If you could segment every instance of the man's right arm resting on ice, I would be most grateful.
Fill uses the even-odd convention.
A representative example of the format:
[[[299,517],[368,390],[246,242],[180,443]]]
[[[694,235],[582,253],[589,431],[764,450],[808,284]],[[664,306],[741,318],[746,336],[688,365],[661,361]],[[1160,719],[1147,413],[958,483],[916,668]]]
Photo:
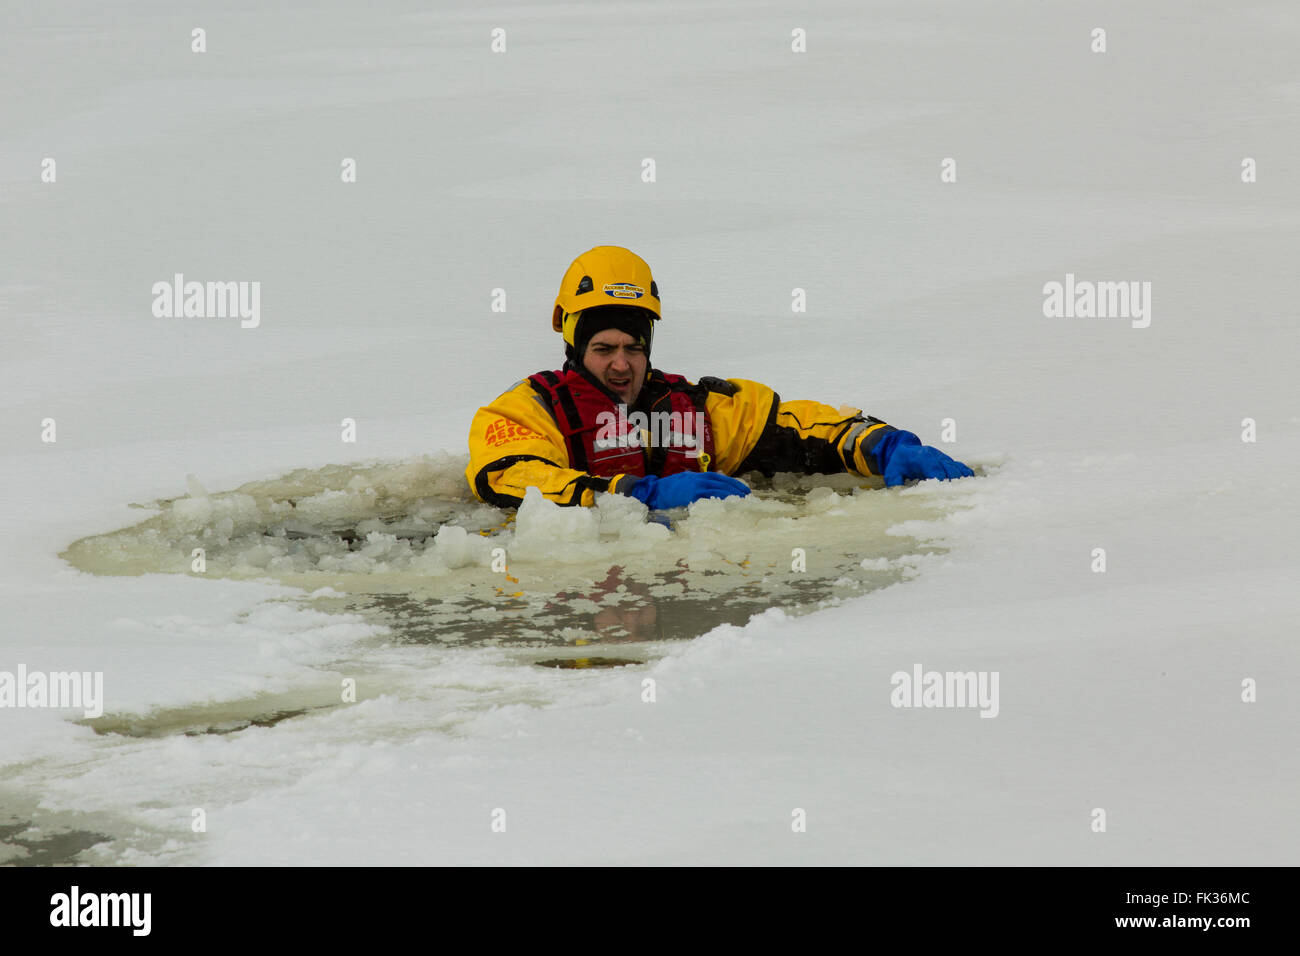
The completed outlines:
[[[714,434],[715,452],[712,469],[728,476],[750,472],[844,473],[883,476],[891,486],[911,477],[960,477],[972,474],[969,469],[932,448],[923,447],[916,436],[854,410],[845,411],[812,401],[782,401],[768,386],[742,379],[712,380],[706,404]],[[542,397],[524,380],[475,415],[469,433],[470,463],[465,474],[477,498],[499,507],[518,507],[530,485],[557,504],[592,506],[597,492],[629,493],[637,476],[598,477],[570,468],[566,444]]]

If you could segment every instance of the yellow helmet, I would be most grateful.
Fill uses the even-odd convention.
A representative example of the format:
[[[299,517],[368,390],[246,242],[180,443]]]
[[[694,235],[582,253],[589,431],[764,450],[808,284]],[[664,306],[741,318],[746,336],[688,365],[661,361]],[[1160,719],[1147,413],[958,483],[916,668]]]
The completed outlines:
[[[575,334],[578,321],[583,311],[597,306],[622,305],[648,310],[655,321],[661,317],[659,293],[648,263],[627,249],[615,246],[598,246],[576,258],[565,273],[554,306],[552,320],[553,330],[562,333],[567,345],[576,347]]]

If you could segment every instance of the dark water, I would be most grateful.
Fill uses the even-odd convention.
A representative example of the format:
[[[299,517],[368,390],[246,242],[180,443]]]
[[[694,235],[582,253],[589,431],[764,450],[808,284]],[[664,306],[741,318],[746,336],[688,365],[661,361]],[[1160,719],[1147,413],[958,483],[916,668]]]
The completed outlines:
[[[775,606],[791,613],[805,613],[833,602],[892,584],[903,578],[901,570],[865,572],[853,558],[848,558],[816,575],[771,569],[693,572],[683,561],[671,570],[650,574],[633,572],[618,565],[609,568],[602,580],[584,579],[576,586],[541,596],[499,588],[500,593],[438,597],[399,593],[355,595],[344,607],[390,628],[399,643],[469,646],[511,646],[523,648],[600,646],[691,639],[724,624],[743,626],[752,616]]]

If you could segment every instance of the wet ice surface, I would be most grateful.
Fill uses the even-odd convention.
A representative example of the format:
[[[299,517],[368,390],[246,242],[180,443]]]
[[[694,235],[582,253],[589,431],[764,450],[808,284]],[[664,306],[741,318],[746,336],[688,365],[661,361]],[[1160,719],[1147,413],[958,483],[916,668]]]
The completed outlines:
[[[219,793],[225,807],[292,783],[316,753],[395,745],[432,734],[452,745],[493,714],[567,705],[579,682],[613,670],[641,671],[678,643],[777,606],[797,615],[912,576],[936,545],[889,532],[910,521],[925,522],[957,507],[955,498],[892,490],[853,476],[749,476],[756,494],[652,515],[633,499],[605,495],[593,509],[559,508],[532,493],[516,514],[472,500],[464,484],[465,457],[445,453],[405,460],[304,469],[229,490],[210,490],[192,475],[183,495],[139,505],[143,519],[119,530],[74,541],[61,557],[106,585],[116,576],[165,575],[148,583],[149,593],[184,586],[219,592],[224,581],[268,581],[292,587],[281,596],[222,614],[201,610],[155,620],[145,609],[105,621],[106,638],[188,657],[207,644],[229,642],[231,658],[257,656],[266,676],[241,690],[241,680],[188,682],[167,693],[124,694],[121,671],[108,675],[116,691],[101,718],[72,720],[85,734],[78,743],[9,768],[0,855],[13,862],[183,862],[201,850],[202,836],[190,834],[187,814]],[[114,792],[117,812],[85,812],[85,793]],[[346,679],[356,686],[355,700],[344,702],[339,685]],[[161,785],[155,769],[162,764],[174,770]]]
[[[534,649],[573,648],[691,638],[722,624],[742,624],[754,614],[773,606],[798,613],[901,580],[912,572],[915,556],[936,550],[888,531],[904,521],[936,517],[941,512],[922,498],[881,491],[879,481],[850,476],[748,476],[756,494],[744,499],[706,500],[684,509],[652,514],[632,498],[605,494],[592,509],[560,508],[531,490],[517,514],[481,504],[464,490],[464,457],[440,455],[410,461],[306,470],[212,494],[191,476],[188,495],[154,504],[157,514],[132,527],[74,542],[63,556],[77,568],[99,574],[181,573],[241,579],[270,578],[308,590],[307,602],[321,610],[354,612],[389,629],[387,639],[399,644]],[[202,549],[202,572],[194,561]]]
[[[619,668],[635,680],[682,641],[777,607],[794,616],[912,577],[940,547],[896,532],[923,527],[963,507],[955,488],[886,489],[856,476],[748,476],[755,494],[652,515],[634,499],[604,495],[593,509],[559,508],[532,492],[516,514],[485,506],[469,497],[463,482],[464,456],[441,454],[402,461],[328,466],[212,492],[191,476],[185,495],[141,505],[150,516],[120,530],[75,541],[62,555],[72,566],[99,576],[165,573],[217,589],[220,579],[271,581],[297,589],[239,614],[233,625],[264,636],[260,654],[317,642],[316,664],[251,693],[206,690],[208,697],[138,709],[109,706],[102,717],[74,721],[93,733],[79,745],[17,768],[0,848],[13,861],[122,863],[188,861],[202,850],[183,815],[217,791],[226,807],[293,783],[310,754],[394,746],[435,736],[452,746],[494,715],[568,706],[580,682]],[[115,792],[121,813],[85,813],[78,810],[88,792]],[[173,621],[178,650],[198,620]],[[162,760],[177,771],[162,785],[151,769]],[[355,683],[355,701],[341,701],[340,680]],[[203,550],[203,572],[194,571],[195,549]]]

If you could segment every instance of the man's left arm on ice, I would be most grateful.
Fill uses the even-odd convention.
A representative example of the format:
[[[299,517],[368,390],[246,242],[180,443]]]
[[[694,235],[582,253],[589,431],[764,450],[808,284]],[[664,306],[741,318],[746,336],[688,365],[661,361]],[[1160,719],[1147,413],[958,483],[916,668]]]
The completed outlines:
[[[844,410],[813,401],[783,401],[772,389],[759,383],[740,379],[701,379],[710,390],[707,407],[718,447],[717,469],[733,476],[755,470],[769,476],[778,472],[834,474],[846,472],[883,477],[887,486],[897,486],[910,479],[949,479],[973,476],[971,469],[935,448],[924,446],[915,434],[899,429],[856,409]]]

